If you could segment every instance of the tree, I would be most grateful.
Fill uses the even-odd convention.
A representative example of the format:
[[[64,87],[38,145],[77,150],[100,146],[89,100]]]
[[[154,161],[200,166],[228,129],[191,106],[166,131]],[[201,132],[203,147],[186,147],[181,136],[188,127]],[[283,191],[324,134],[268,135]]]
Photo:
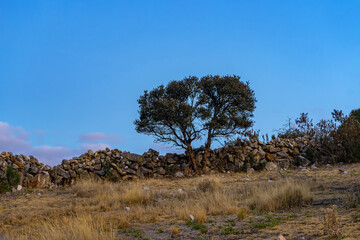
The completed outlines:
[[[360,123],[360,107],[359,109],[355,109],[351,111],[350,116],[354,118],[355,119]]]
[[[162,85],[149,92],[145,91],[138,101],[140,109],[139,111],[140,117],[135,122],[137,132],[155,136],[156,142],[169,142],[181,148],[185,149],[195,171],[198,171],[199,163],[195,161],[194,151],[192,145],[193,141],[201,139],[204,134],[206,135],[205,150],[205,157],[210,150],[212,141],[219,138],[234,135],[241,129],[250,127],[253,123],[251,119],[252,118],[256,100],[253,92],[248,83],[241,82],[239,76],[204,76],[200,81],[197,77],[193,76],[177,81],[171,81],[166,87]]]
[[[197,101],[198,87],[198,77],[189,77],[179,81],[171,81],[166,87],[162,85],[149,92],[145,91],[138,101],[140,109],[139,111],[140,117],[135,122],[137,132],[155,136],[154,137],[156,142],[168,142],[172,143],[176,146],[185,149],[195,170],[197,171],[197,167],[192,146],[192,142],[195,140],[200,139],[201,129],[199,130],[195,125],[195,121],[198,117]]]
[[[222,77],[209,75],[201,78],[199,85],[200,92],[199,95],[199,100],[201,119],[203,122],[203,126],[206,130],[205,155],[206,158],[211,148],[212,141],[224,137],[228,138],[240,132],[240,130],[251,127],[253,123],[252,119],[256,100],[254,92],[250,87],[248,82],[241,82],[239,76],[226,76]]]

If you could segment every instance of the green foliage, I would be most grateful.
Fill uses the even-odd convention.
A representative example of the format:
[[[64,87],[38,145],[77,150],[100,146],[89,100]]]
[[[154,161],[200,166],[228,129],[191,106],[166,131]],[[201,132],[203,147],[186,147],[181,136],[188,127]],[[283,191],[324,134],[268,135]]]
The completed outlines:
[[[188,227],[191,227],[195,230],[200,230],[200,232],[204,234],[208,232],[206,231],[208,231],[206,226],[202,224],[195,222],[193,222],[189,220],[188,219],[185,223]]]
[[[357,120],[359,123],[360,121],[360,108],[358,109],[352,110],[350,114],[350,116]]]
[[[118,180],[118,179],[114,174],[112,169],[111,168],[110,161],[106,161],[105,166],[104,164],[105,175],[109,181],[110,180],[112,182],[117,182]]]
[[[206,147],[210,148],[212,141],[219,138],[224,137],[228,138],[238,133],[242,129],[246,129],[252,126],[253,123],[252,118],[256,100],[254,92],[250,87],[249,82],[245,83],[241,81],[239,76],[213,76],[209,75],[201,78],[199,85],[200,92],[199,96],[200,116],[207,133]]]
[[[11,187],[17,186],[18,185],[20,180],[20,176],[18,172],[19,171],[17,171],[11,167],[8,167],[6,171],[6,177],[8,182]]]
[[[196,163],[193,153],[192,145],[193,141],[201,139],[204,134],[206,137],[205,146],[208,151],[214,139],[233,136],[243,129],[250,127],[253,123],[252,119],[256,101],[253,90],[250,87],[248,82],[241,82],[239,76],[209,76],[201,77],[200,81],[196,76],[191,76],[182,80],[172,81],[166,86],[162,85],[150,91],[146,91],[140,97],[138,101],[139,105],[139,119],[135,120],[136,132],[154,136],[156,142],[166,142],[185,149],[195,169],[199,163]]]
[[[306,158],[312,161],[323,161],[324,158],[335,162],[344,162],[348,163],[355,162],[360,162],[360,121],[357,120],[360,116],[360,109],[351,111],[350,116],[346,116],[341,110],[334,110],[332,113],[333,120],[321,120],[316,124],[314,126],[312,119],[309,118],[307,113],[302,113],[300,117],[295,121],[296,125],[294,127],[290,122],[287,124],[288,128],[280,131],[279,137],[290,138],[303,137],[307,137],[311,139],[315,145],[308,147],[306,151]]]
[[[20,176],[18,172],[14,168],[9,166],[6,170],[5,177],[0,179],[0,193],[3,193],[9,191],[14,187],[15,187],[19,184],[20,180]]]

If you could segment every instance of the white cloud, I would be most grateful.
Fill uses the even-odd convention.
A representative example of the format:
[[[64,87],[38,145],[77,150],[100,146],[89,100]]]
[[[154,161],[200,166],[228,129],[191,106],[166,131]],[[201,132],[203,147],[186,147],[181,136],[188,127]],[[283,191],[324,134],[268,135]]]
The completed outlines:
[[[96,133],[89,133],[83,134],[79,136],[79,141],[82,142],[88,143],[101,142],[99,141],[105,142],[116,143],[120,143],[124,142],[120,139],[120,135],[114,134],[109,134],[98,132],[94,132]]]
[[[32,155],[45,164],[51,165],[55,165],[60,164],[63,159],[69,159],[75,156],[80,155],[90,149],[95,151],[109,147],[110,149],[110,145],[104,143],[84,144],[79,147],[75,148],[71,148],[62,146],[53,146],[45,145],[35,146],[30,142],[29,137],[29,133],[20,127],[14,127],[9,124],[5,122],[0,122],[0,152],[4,151],[8,152],[12,152],[15,154],[19,154]]]

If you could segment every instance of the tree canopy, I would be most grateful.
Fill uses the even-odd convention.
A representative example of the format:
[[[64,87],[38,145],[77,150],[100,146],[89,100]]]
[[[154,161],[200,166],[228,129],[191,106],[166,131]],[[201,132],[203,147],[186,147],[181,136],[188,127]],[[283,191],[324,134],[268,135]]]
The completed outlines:
[[[199,79],[193,75],[182,80],[172,81],[166,86],[161,85],[150,91],[145,91],[140,97],[138,101],[139,105],[139,118],[134,122],[137,132],[154,136],[156,142],[168,142],[178,147],[185,149],[195,170],[197,170],[199,163],[195,162],[192,145],[193,141],[201,139],[206,134],[205,148],[210,151],[212,140],[237,134],[242,129],[250,127],[253,123],[252,119],[256,101],[254,92],[250,87],[249,82],[245,83],[241,81],[239,76],[213,76],[209,75]]]

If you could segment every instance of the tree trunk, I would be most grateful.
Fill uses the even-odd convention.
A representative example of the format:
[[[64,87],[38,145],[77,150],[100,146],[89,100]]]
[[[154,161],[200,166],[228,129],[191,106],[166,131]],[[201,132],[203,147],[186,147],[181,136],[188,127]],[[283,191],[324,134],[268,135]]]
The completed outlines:
[[[186,151],[190,161],[196,173],[198,173],[199,172],[198,165],[195,158],[193,149],[191,145],[189,144],[187,144],[187,148]]]
[[[208,159],[210,152],[211,148],[210,150],[211,144],[211,129],[208,130],[208,135],[207,140],[205,144],[204,159],[202,160],[206,163]]]

